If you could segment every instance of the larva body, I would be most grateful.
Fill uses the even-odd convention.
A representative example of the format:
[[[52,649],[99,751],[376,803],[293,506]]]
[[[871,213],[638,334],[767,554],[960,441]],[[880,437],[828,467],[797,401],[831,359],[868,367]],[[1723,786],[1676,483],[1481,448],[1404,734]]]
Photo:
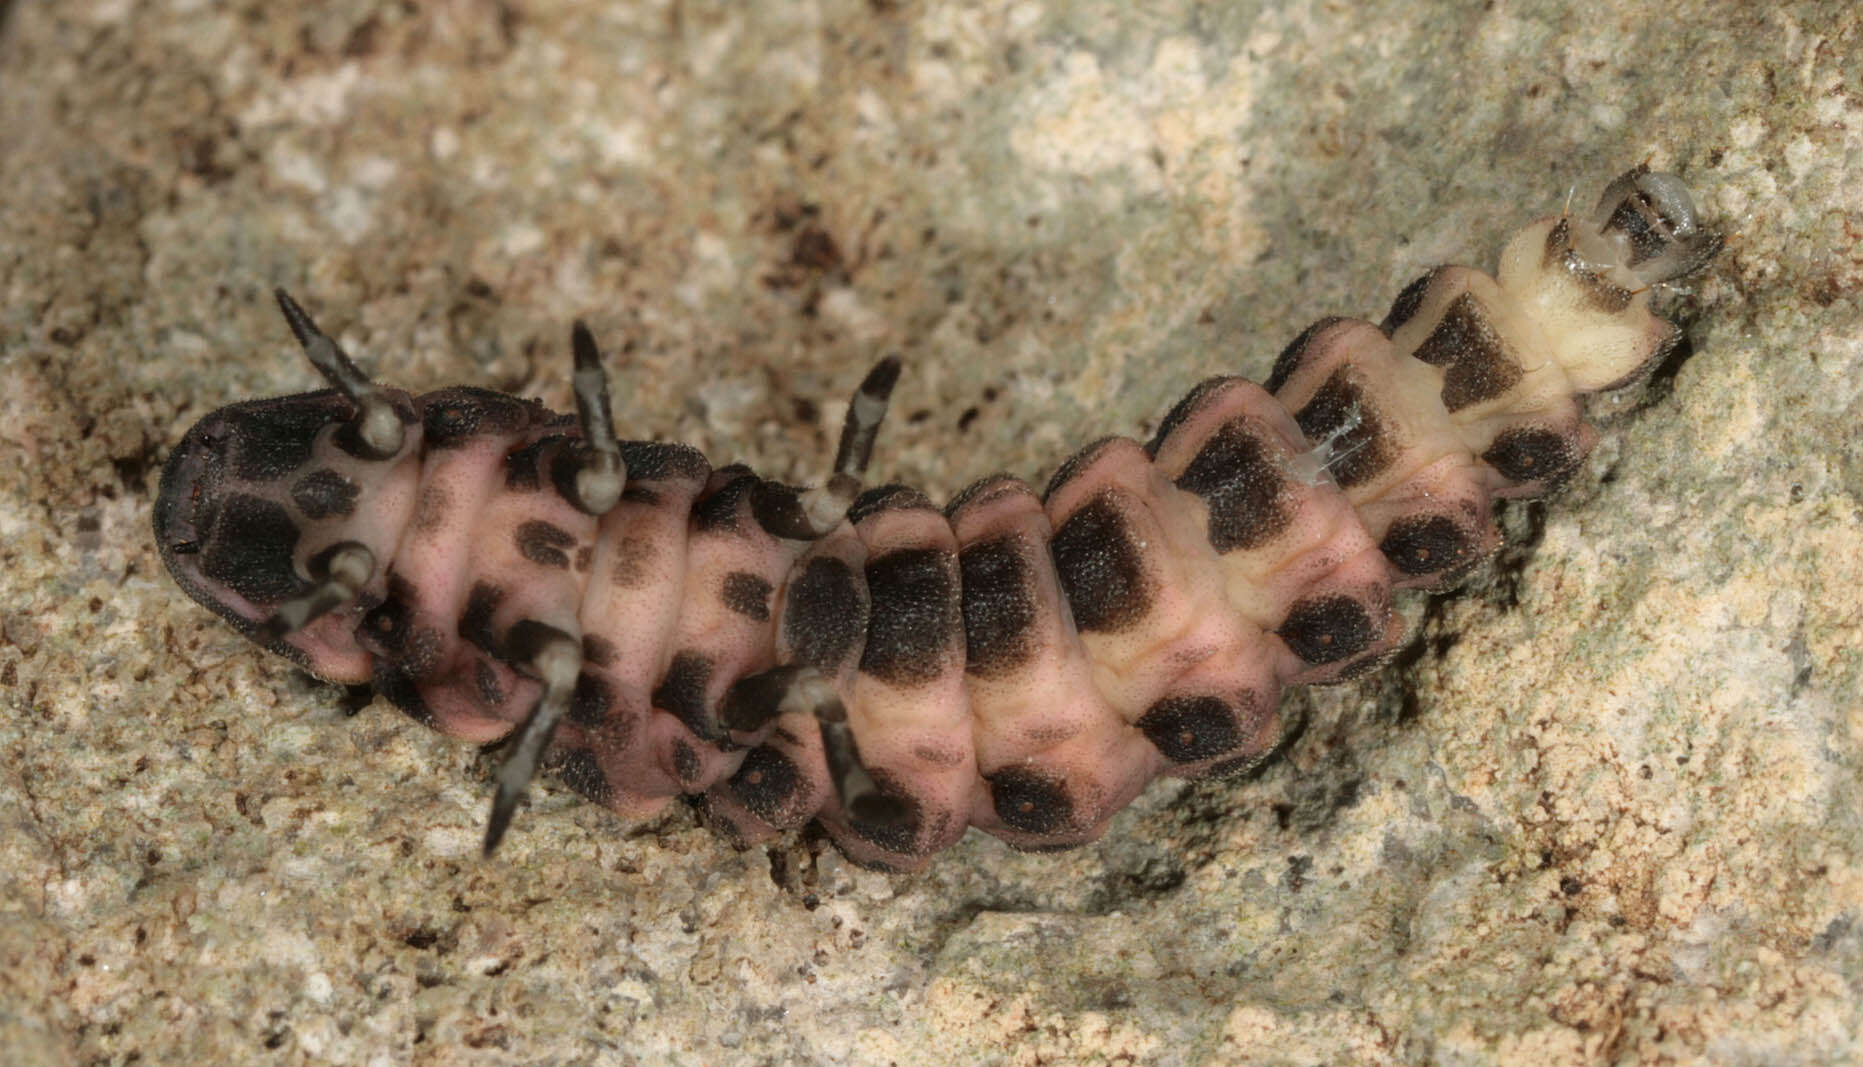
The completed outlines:
[[[540,753],[577,789],[627,815],[648,815],[679,794],[700,795],[720,824],[745,841],[819,820],[848,855],[867,865],[912,870],[974,825],[1025,849],[1087,843],[1158,774],[1224,774],[1258,764],[1282,738],[1278,699],[1284,686],[1336,680],[1372,668],[1403,639],[1392,592],[1450,585],[1497,546],[1491,499],[1542,493],[1570,476],[1593,443],[1582,397],[1634,381],[1676,342],[1676,329],[1650,312],[1651,286],[1699,269],[1718,249],[1676,178],[1637,169],[1611,183],[1593,212],[1535,222],[1508,243],[1495,278],[1464,267],[1437,268],[1403,291],[1382,323],[1322,319],[1285,349],[1265,387],[1231,377],[1202,383],[1178,404],[1149,444],[1108,437],[1074,455],[1040,494],[1008,475],[982,480],[941,510],[913,489],[889,485],[854,497],[843,461],[826,489],[799,493],[676,445],[628,443],[609,450],[591,342],[578,335],[578,418],[484,389],[451,388],[417,397],[368,385],[287,299],[293,330],[339,389],[225,407],[196,424],[169,459],[154,516],[167,566],[190,595],[275,650],[331,681],[367,683],[435,729],[482,743],[519,731],[499,784],[505,817]],[[868,447],[891,377],[878,371],[855,398],[841,460]],[[596,484],[618,466],[617,499]]]

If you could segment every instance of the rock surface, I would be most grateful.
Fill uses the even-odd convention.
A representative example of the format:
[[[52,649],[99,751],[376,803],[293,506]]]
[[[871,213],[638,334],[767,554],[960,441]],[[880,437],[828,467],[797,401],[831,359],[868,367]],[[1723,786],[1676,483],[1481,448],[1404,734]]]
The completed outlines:
[[[1863,21],[1849,3],[1675,2],[1645,15],[1538,0],[1499,4],[1166,3],[438,3],[28,0],[0,9],[0,1044],[21,1062],[1159,1063],[1820,1063],[1863,1057],[1863,797],[1863,297]],[[416,390],[466,381],[568,402],[566,322],[583,314],[624,358],[617,416],[633,436],[675,438],[792,478],[817,468],[850,385],[880,351],[909,363],[877,466],[942,495],[998,467],[1035,477],[1102,432],[1143,433],[1190,384],[1218,370],[1262,376],[1278,347],[1322,313],[1373,315],[1420,269],[1451,258],[1490,267],[1505,234],[1642,159],[1684,175],[1735,240],[1676,306],[1693,343],[1645,392],[1601,409],[1608,441],[1561,498],[1506,513],[1516,546],[1460,597],[1415,604],[1420,637],[1393,668],[1359,686],[1294,696],[1311,724],[1286,758],[1253,781],[1156,786],[1095,847],[1027,857],[973,834],[921,877],[867,874],[808,840],[737,854],[684,811],[640,827],[546,787],[493,864],[476,859],[487,760],[376,705],[347,718],[343,696],[248,647],[167,581],[147,535],[154,472],[190,421],[223,402],[312,386],[265,294],[288,284],[379,377]]]

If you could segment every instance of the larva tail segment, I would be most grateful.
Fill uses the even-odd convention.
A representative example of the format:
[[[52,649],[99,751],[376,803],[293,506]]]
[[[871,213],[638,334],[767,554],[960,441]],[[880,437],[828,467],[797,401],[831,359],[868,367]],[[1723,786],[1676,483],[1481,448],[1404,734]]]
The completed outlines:
[[[1232,376],[1205,380],[1169,412],[1150,444],[1104,437],[1065,461],[1043,494],[1007,474],[984,479],[942,510],[910,486],[861,490],[900,361],[882,359],[854,393],[827,479],[807,491],[769,482],[739,464],[715,470],[692,448],[616,439],[600,352],[585,324],[574,325],[576,417],[486,390],[458,386],[416,398],[371,384],[287,294],[278,303],[309,358],[336,388],[221,408],[190,429],[166,465],[153,519],[164,561],[186,591],[259,642],[333,681],[365,681],[425,724],[475,742],[505,741],[483,847],[496,850],[539,767],[629,817],[648,817],[677,795],[700,796],[709,818],[746,843],[817,821],[856,864],[914,871],[974,825],[1023,850],[1063,849],[1091,842],[1156,775],[1220,775],[1259,765],[1287,741],[1279,698],[1287,686],[1347,680],[1379,665],[1404,638],[1394,591],[1453,586],[1499,546],[1493,501],[1548,493],[1573,475],[1596,440],[1583,398],[1636,381],[1679,339],[1650,306],[1660,286],[1702,268],[1721,247],[1678,179],[1638,167],[1612,182],[1593,209],[1532,222],[1508,243],[1495,273],[1438,266],[1402,290],[1381,322],[1323,318],[1282,351],[1265,386]]]
[[[387,392],[368,380],[335,341],[323,333],[304,309],[282,287],[274,290],[275,299],[292,332],[312,364],[330,384],[350,399],[356,406],[356,416],[350,425],[351,431],[362,447],[359,451],[365,458],[383,460],[393,457],[401,450],[404,440],[402,423]]]

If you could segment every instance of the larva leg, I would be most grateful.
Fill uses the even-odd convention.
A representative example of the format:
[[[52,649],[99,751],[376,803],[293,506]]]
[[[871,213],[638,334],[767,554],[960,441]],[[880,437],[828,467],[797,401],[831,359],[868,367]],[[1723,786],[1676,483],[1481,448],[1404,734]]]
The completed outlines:
[[[817,540],[839,526],[861,489],[877,434],[901,369],[898,357],[888,357],[875,366],[863,381],[849,405],[830,478],[821,485],[799,492],[791,488],[767,481],[759,485],[752,498],[753,510],[763,528],[774,536],[795,540]]]
[[[586,514],[603,516],[617,504],[625,487],[627,474],[612,421],[608,378],[592,333],[579,319],[572,326],[572,348],[575,368],[572,379],[582,437],[579,446],[567,450],[567,461],[573,465],[573,474],[564,488],[566,496]]]
[[[507,633],[508,656],[528,666],[541,682],[542,691],[517,734],[509,742],[499,768],[482,854],[493,855],[534,775],[545,750],[567,711],[582,667],[580,643],[575,637],[547,624],[527,619],[515,623]]]
[[[358,598],[374,574],[375,556],[364,544],[346,540],[313,558],[308,569],[315,585],[306,594],[280,603],[272,616],[258,627],[254,638],[263,641],[275,641],[300,630],[316,619]]]
[[[387,392],[369,381],[335,342],[321,331],[310,317],[284,289],[280,288],[273,294],[289,326],[309,360],[328,381],[356,405],[356,416],[350,426],[356,440],[362,445],[366,458],[379,460],[390,458],[399,452],[404,441],[402,423]]]

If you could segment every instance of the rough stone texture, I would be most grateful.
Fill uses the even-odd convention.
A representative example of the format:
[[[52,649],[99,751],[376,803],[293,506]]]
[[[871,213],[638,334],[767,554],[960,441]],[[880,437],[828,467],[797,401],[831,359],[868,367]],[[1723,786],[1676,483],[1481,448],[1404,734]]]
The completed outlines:
[[[683,1062],[1818,1063],[1863,1056],[1859,754],[1863,752],[1863,323],[1863,42],[1853,4],[1678,1],[1639,15],[1548,0],[1495,3],[678,3],[20,0],[0,28],[0,1040],[16,1062]],[[1219,369],[1262,375],[1280,344],[1321,313],[1375,314],[1420,268],[1452,258],[1488,265],[1510,230],[1644,158],[1684,174],[1736,239],[1678,304],[1693,343],[1642,396],[1612,406],[1610,438],[1562,498],[1507,512],[1518,545],[1463,596],[1423,605],[1420,639],[1375,681],[1295,698],[1313,722],[1287,758],[1254,781],[1156,787],[1094,848],[1030,858],[973,835],[922,877],[863,874],[811,841],[737,854],[683,812],[641,827],[546,788],[493,864],[476,859],[487,761],[376,706],[347,719],[342,695],[255,651],[182,597],[160,571],[147,531],[154,470],[192,419],[226,401],[312,385],[264,294],[286,283],[381,377],[415,388],[470,381],[568,402],[566,322],[583,314],[626,360],[617,414],[635,435],[679,439],[795,477],[817,469],[849,386],[882,350],[909,361],[879,466],[943,494],[998,466],[1035,476],[1102,431],[1145,432],[1174,396]]]

